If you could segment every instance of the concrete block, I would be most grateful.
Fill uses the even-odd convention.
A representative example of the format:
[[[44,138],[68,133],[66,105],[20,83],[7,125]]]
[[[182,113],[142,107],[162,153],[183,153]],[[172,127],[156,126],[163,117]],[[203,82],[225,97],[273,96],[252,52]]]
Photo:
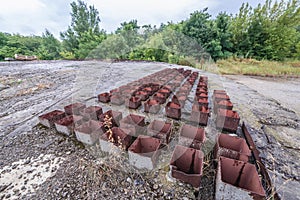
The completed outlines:
[[[221,156],[234,159],[243,161],[248,162],[249,157],[251,156],[251,152],[245,140],[245,139],[239,137],[227,135],[228,134],[218,134],[216,138],[216,142],[214,150],[215,157],[217,160]]]
[[[49,128],[54,127],[54,122],[56,122],[58,120],[63,118],[64,116],[65,118],[65,113],[63,111],[57,110],[53,110],[55,111],[52,111],[48,113],[41,115],[38,117],[40,124],[41,124]]]
[[[205,141],[206,138],[204,129],[199,127],[192,126],[190,125],[184,124],[181,128],[179,138],[179,144],[185,146],[196,149],[200,150],[201,148],[201,147]]]
[[[129,148],[128,150],[129,156],[129,163],[139,169],[146,169],[151,170],[155,168],[160,152],[158,151],[162,142],[159,139],[147,136],[145,136],[139,135],[138,137]]]
[[[131,109],[136,109],[141,106],[141,99],[138,97],[132,96],[134,97],[131,97],[125,100],[125,103],[126,107],[127,107]]]
[[[130,130],[130,134],[133,136],[137,136],[143,134],[144,134],[145,130],[145,117],[143,116],[133,114],[129,114],[129,115],[125,117],[121,120],[120,121],[120,128],[125,129],[126,129]]]
[[[174,152],[173,152],[170,164],[170,168],[172,177],[180,180],[187,183],[191,184],[192,186],[197,188],[200,187],[201,178],[202,174],[203,162],[204,155],[202,151],[178,145],[176,145]]]
[[[99,102],[106,103],[110,102],[110,95],[111,97],[110,93],[106,92],[107,93],[102,93],[98,95],[98,100]]]
[[[220,156],[218,166],[216,180],[216,189],[215,200],[224,199],[241,200],[239,199],[248,200],[265,199],[266,195],[261,183],[260,179],[255,166],[249,163],[228,158]]]
[[[97,141],[98,141],[100,136],[104,133],[105,129],[104,130],[104,125],[103,123],[98,121],[91,120],[87,122],[86,122],[79,126],[74,129],[76,136],[77,140],[85,144],[92,145]]]
[[[163,142],[161,143],[169,143],[169,141],[172,129],[172,122],[167,122],[156,120],[155,120],[151,122],[147,128],[147,133],[150,137],[151,136],[158,138]]]
[[[110,110],[109,110],[104,113],[99,115],[98,116],[99,121],[103,122],[107,127],[108,128],[110,128],[115,127],[120,125],[120,121],[122,118],[122,112]],[[108,124],[109,122],[110,124],[110,125]]]
[[[55,122],[55,126],[57,131],[66,135],[69,136],[74,132],[75,127],[76,127],[80,126],[83,122],[83,120],[82,116],[70,115],[68,115],[63,118]]]
[[[237,112],[235,111],[223,109],[218,109],[218,111],[216,121],[216,127],[220,129],[235,133],[237,130],[239,124],[240,118]]]
[[[210,109],[206,108],[208,107],[203,106],[199,106],[199,104],[194,104],[192,108],[191,116],[190,117],[190,121],[191,121],[200,125],[205,126],[207,125],[208,120],[210,113]]]
[[[216,101],[214,101],[214,113],[217,113],[218,109],[222,109],[231,110],[233,109],[233,105],[231,101],[229,100],[222,100],[218,102]]]
[[[160,104],[157,100],[153,99],[150,99],[144,103],[144,112],[150,113],[154,113],[154,114],[159,112],[160,108]]]
[[[81,103],[75,103],[68,105],[64,107],[65,113],[68,115],[80,115],[80,111],[84,109],[85,107],[86,109],[86,105]]]
[[[113,93],[110,98],[111,103],[116,105],[120,105],[124,104],[125,101],[124,96],[119,93]]]
[[[132,137],[130,134],[130,130],[118,128],[119,127],[113,127],[113,128],[105,132],[105,134],[101,135],[99,139],[99,140],[101,151],[109,153],[117,153],[121,151],[127,150],[132,143],[133,138]]]
[[[103,112],[101,107],[97,106],[90,106],[86,108],[85,108],[80,111],[80,115],[82,116],[84,120],[88,121],[89,120],[98,120],[98,116],[102,114]]]
[[[166,112],[166,115],[167,117],[179,120],[181,117],[181,106],[179,101],[177,100],[178,103],[172,102],[168,102],[165,108]]]

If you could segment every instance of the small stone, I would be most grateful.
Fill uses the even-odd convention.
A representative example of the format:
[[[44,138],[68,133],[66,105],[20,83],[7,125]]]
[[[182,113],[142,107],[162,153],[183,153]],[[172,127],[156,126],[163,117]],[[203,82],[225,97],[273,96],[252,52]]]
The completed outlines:
[[[128,190],[126,189],[124,189],[124,194],[127,194],[128,192]]]
[[[156,190],[160,187],[156,184],[154,184],[153,187],[154,190]]]
[[[7,194],[6,197],[6,198],[10,198],[11,196],[11,194]]]
[[[29,159],[25,161],[24,164],[26,165],[30,163],[30,160]]]
[[[70,155],[71,153],[71,151],[69,151],[65,153],[67,154],[65,155]]]
[[[185,197],[183,197],[183,200],[189,200],[189,198]]]
[[[134,185],[136,186],[140,184],[139,180],[134,180]]]
[[[15,193],[18,193],[19,191],[19,189],[13,189],[14,194]]]
[[[12,169],[17,169],[15,168],[19,165],[15,164],[12,166]]]
[[[25,190],[26,188],[27,187],[23,186],[22,185],[21,190]]]
[[[131,177],[130,179],[129,177],[125,180],[129,183],[132,183]]]

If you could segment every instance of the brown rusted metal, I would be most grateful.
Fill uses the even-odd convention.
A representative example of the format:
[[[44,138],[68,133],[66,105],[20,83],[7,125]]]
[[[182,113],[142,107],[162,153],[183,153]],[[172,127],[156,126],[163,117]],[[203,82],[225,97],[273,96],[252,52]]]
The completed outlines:
[[[217,93],[213,95],[213,101],[215,102],[219,102],[223,100],[228,100],[229,102],[230,98],[227,94],[219,93]]]
[[[132,139],[133,139],[131,135],[126,131],[122,129],[117,127],[113,127],[112,129],[106,132],[100,138],[103,140],[105,140],[124,150],[127,150],[133,141]]]
[[[214,90],[213,93],[213,95],[218,94],[222,94],[226,95],[227,94],[225,90]]]
[[[41,115],[38,117],[41,124],[49,128],[54,127],[54,122],[56,122],[56,121],[61,119],[65,117],[65,113],[63,111],[57,110],[53,110],[55,111],[52,111],[48,113]]]
[[[110,102],[110,95],[111,97],[110,93],[106,92],[104,93],[102,93],[98,95],[98,101],[103,103],[107,103]]]
[[[150,87],[146,87],[142,90],[146,92],[150,95],[150,96],[154,94],[155,91]]]
[[[139,98],[143,101],[146,101],[144,100],[148,99],[149,95],[149,93],[145,91],[137,91],[135,94],[135,96]]]
[[[99,115],[98,116],[99,121],[104,122],[106,121],[104,120],[111,119],[111,126],[109,127],[114,127],[119,126],[119,123],[122,118],[122,112],[110,110],[109,110],[104,113]]]
[[[209,98],[203,97],[200,98],[200,96],[196,96],[197,101],[196,99],[196,101],[199,107],[203,107],[208,108],[209,104],[208,99]]]
[[[145,117],[143,116],[133,114],[129,114],[129,115],[125,117],[121,120],[120,121],[120,128],[122,128],[130,130],[130,131],[133,136],[137,136],[144,133],[145,129]]]
[[[55,126],[57,131],[61,133],[63,133],[67,135],[71,135],[74,131],[74,127],[75,128],[79,126],[83,123],[83,117],[81,116],[72,115],[68,115],[63,118],[55,122]]]
[[[204,93],[203,92],[199,93],[196,93],[194,100],[196,101],[199,101],[199,102],[199,104],[202,104],[203,106],[208,107],[208,93]],[[200,101],[199,100],[202,100]]]
[[[170,102],[168,102],[165,108],[166,112],[166,116],[171,118],[179,120],[181,117],[181,106],[179,101],[177,100],[178,103]]]
[[[203,82],[199,82],[197,86],[198,87],[202,87],[207,88],[207,83]]]
[[[207,83],[208,81],[208,77],[206,76],[200,76],[200,80],[199,78],[200,82],[204,82]]]
[[[185,124],[181,127],[180,134],[179,143],[189,147],[191,148],[198,149],[200,150],[205,140],[205,132],[203,128],[193,126]]]
[[[97,141],[98,141],[99,137],[105,132],[105,128],[103,122],[96,121],[92,120],[91,120],[87,122],[86,122],[79,126],[74,129],[76,136],[77,140],[80,141],[85,144],[92,145]]]
[[[144,103],[144,112],[154,113],[158,113],[160,109],[160,105],[159,101],[158,101],[154,99],[150,99]]]
[[[161,141],[159,139],[148,136],[145,136],[139,135],[137,139],[131,145],[128,150],[129,154],[129,162],[138,168],[146,168],[151,170],[152,169],[156,166],[157,160],[160,153],[159,149],[161,145]]]
[[[190,117],[190,121],[194,122],[200,125],[206,126],[208,122],[209,114],[210,116],[210,111],[207,107],[203,106],[199,106],[198,104],[194,104],[192,108],[191,116]]]
[[[214,150],[215,158],[218,159],[220,155],[221,156],[234,159],[243,161],[248,162],[250,155],[251,157],[251,152],[245,140],[245,139],[236,136],[232,136],[225,134],[219,134],[218,136],[217,134],[216,142]]]
[[[85,108],[80,111],[80,115],[84,118],[83,119],[87,121],[91,119],[93,120],[97,120],[99,115],[101,115],[103,112],[101,107],[97,106],[90,106]]]
[[[174,151],[170,162],[171,172],[172,177],[173,177],[187,183],[191,184],[192,186],[197,188],[200,187],[202,172],[204,155],[202,151],[191,148],[185,147],[177,144]]]
[[[120,105],[124,104],[125,100],[124,101],[124,96],[118,93],[113,93],[111,96],[110,100],[112,104],[119,105]]]
[[[266,195],[261,183],[258,173],[257,173],[255,165],[245,162],[229,158],[223,157],[221,156],[219,159],[218,169],[217,182],[217,189],[216,194],[217,192],[217,197],[223,193],[228,198],[238,197],[242,199],[250,197],[254,199],[265,199]],[[224,188],[226,184],[229,184],[236,187],[236,189],[230,188],[228,191],[218,190],[218,188]]]
[[[216,120],[216,124],[217,128],[231,132],[235,133],[237,130],[239,124],[240,118],[237,112],[235,111],[223,109],[218,109],[217,117]]]
[[[166,94],[165,94],[158,92],[154,94],[153,99],[157,101],[161,104],[164,104],[165,103],[167,98]]]
[[[171,88],[169,88],[165,86],[166,87],[161,88],[163,89],[158,90],[158,93],[164,94],[165,97],[169,97],[169,96],[171,93]]]
[[[80,111],[84,109],[85,107],[86,109],[86,105],[82,103],[75,103],[68,105],[64,107],[65,113],[68,115],[80,115]]]
[[[166,122],[157,120],[153,120],[149,125],[147,128],[147,133],[150,137],[151,136],[161,139],[163,143],[169,143],[171,133],[172,129],[172,122]]]
[[[221,109],[232,110],[233,109],[233,105],[231,101],[229,100],[222,100],[218,102],[216,101],[214,101],[214,111],[215,113],[219,110],[217,109]]]
[[[256,162],[254,163],[256,164],[259,171],[259,174],[262,175],[263,179],[263,183],[267,189],[266,191],[268,195],[272,196],[274,199],[275,200],[280,200],[280,198],[275,187],[272,183],[271,179],[267,170],[261,159],[260,155],[260,151],[257,149],[255,144],[244,122],[243,122],[242,126],[242,130],[246,139],[246,141],[248,144],[252,152]]]
[[[126,107],[130,108],[131,109],[136,109],[141,106],[141,99],[138,97],[132,96],[134,97],[130,97],[130,98],[125,100],[125,103]]]

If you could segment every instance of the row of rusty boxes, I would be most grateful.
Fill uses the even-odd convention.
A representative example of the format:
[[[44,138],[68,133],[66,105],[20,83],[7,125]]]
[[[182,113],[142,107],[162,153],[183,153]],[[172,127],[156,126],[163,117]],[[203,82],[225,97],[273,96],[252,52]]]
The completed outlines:
[[[158,120],[153,120],[147,127],[145,121],[145,117],[137,115],[131,114],[123,118],[121,112],[109,110],[105,112],[103,112],[101,107],[95,106],[86,107],[84,104],[79,103],[75,103],[65,107],[65,112],[57,110],[39,116],[40,123],[45,126],[51,128],[56,128],[57,131],[67,135],[75,134],[78,141],[88,145],[93,145],[98,142],[102,151],[110,153],[124,150],[129,152],[130,163],[139,168],[153,169],[155,167],[156,161],[159,155],[159,150],[164,144],[169,142],[172,131],[172,122],[166,122]],[[96,112],[89,112],[89,118],[85,110],[93,110]],[[70,107],[71,112],[68,112]]]
[[[201,179],[202,175],[204,154],[201,150],[201,148],[204,143],[206,139],[205,132],[203,128],[199,127],[191,126],[193,125],[184,124],[181,128],[179,138],[178,145],[175,146],[170,163],[170,173],[172,177],[180,180],[186,183],[188,183],[197,188],[200,187]]]
[[[216,122],[216,127],[222,130],[223,130],[234,133],[236,132],[239,125],[240,119],[239,114],[235,111],[231,110],[233,109],[233,105],[230,99],[225,90],[214,90],[213,95],[214,111],[217,115]]]
[[[181,117],[181,111],[184,106],[190,92],[197,79],[199,74],[198,72],[194,72],[180,68],[181,69],[166,69],[150,75],[112,90],[109,92],[102,93],[98,95],[99,102],[106,103],[110,102],[113,104],[120,105],[124,104],[131,109],[138,109],[143,103],[145,113],[158,113],[160,110],[163,104],[165,104],[165,112],[167,117],[179,120]],[[197,123],[200,125],[207,125],[209,115],[208,102],[208,98],[207,77],[201,76],[197,87],[193,109],[191,114],[190,121]],[[169,102],[166,101],[170,98]]]
[[[131,114],[123,118],[120,112],[110,110],[105,112],[102,111],[101,107],[95,106],[86,107],[83,103],[75,103],[65,107],[65,112],[56,110],[43,115],[39,116],[40,123],[49,128],[55,128],[59,132],[69,135],[74,133],[80,142],[90,145],[99,142],[101,150],[109,153],[121,151],[128,151],[129,159],[130,163],[137,168],[153,169],[156,165],[157,160],[160,154],[160,149],[164,143],[169,143],[171,132],[172,134],[172,123],[155,120],[151,122],[147,127],[145,124],[145,117]],[[196,187],[200,186],[200,178],[202,174],[202,168],[203,154],[200,149],[205,140],[205,134],[204,129],[188,125],[183,125],[180,132],[179,143],[174,150],[170,164],[171,168],[172,176],[186,182],[191,184]],[[192,170],[187,170],[186,165],[192,166]]]
[[[251,155],[251,151],[246,143],[245,139],[236,136],[232,136],[227,134],[219,134],[216,139],[216,142],[214,150],[214,156],[218,163],[216,179],[216,193],[215,199],[265,199],[266,195],[265,191],[261,183],[261,181],[255,165],[248,162]]]
[[[217,134],[214,150],[214,156],[218,163],[216,179],[216,190],[215,199],[265,199],[266,195],[256,168],[256,166],[248,162],[252,154],[245,139],[239,137],[235,135],[221,134]],[[216,127],[227,132],[236,133],[239,125],[240,118],[237,112],[232,110],[233,109],[233,105],[227,93],[223,90],[214,90],[213,95],[213,99],[214,113],[216,113]]]

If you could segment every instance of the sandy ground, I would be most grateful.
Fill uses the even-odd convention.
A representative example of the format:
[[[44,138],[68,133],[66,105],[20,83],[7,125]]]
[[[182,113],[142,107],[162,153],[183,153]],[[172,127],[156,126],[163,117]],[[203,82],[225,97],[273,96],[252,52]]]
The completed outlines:
[[[94,61],[54,61],[50,62],[38,61],[26,63],[22,62],[0,63],[0,180],[0,198],[9,199],[23,198],[27,199],[78,198],[85,198],[89,199],[102,198],[108,199],[120,197],[126,199],[132,196],[141,197],[141,199],[156,198],[168,199],[173,198],[195,198],[195,194],[200,199],[213,199],[213,184],[210,177],[204,179],[203,183],[212,189],[200,188],[200,191],[195,191],[185,184],[169,182],[167,178],[167,171],[164,167],[147,175],[120,170],[124,172],[114,171],[110,178],[107,173],[112,173],[109,168],[102,167],[100,159],[91,154],[90,150],[79,144],[71,138],[67,138],[50,130],[38,126],[38,115],[56,109],[63,109],[64,106],[76,101],[84,102],[88,105],[100,105],[94,97],[101,92],[109,90],[165,68],[179,66],[162,63],[130,62],[111,63]],[[239,112],[242,121],[246,123],[255,142],[261,152],[261,156],[268,169],[276,188],[282,199],[300,199],[300,171],[300,145],[299,125],[300,107],[300,79],[282,79],[262,78],[243,76],[221,76],[198,70],[200,74],[208,76],[210,92],[214,89],[226,89],[231,98],[235,109]],[[164,118],[163,112],[156,116],[146,116],[149,121],[155,118]],[[123,112],[123,117],[130,112],[122,107],[113,107]],[[214,136],[208,129],[208,140],[213,143]],[[12,181],[7,181],[7,177],[14,174]],[[109,110],[110,106],[100,104],[105,109]],[[214,170],[206,172],[214,177]],[[165,165],[169,160],[162,160]],[[21,177],[22,173],[26,175]]]

